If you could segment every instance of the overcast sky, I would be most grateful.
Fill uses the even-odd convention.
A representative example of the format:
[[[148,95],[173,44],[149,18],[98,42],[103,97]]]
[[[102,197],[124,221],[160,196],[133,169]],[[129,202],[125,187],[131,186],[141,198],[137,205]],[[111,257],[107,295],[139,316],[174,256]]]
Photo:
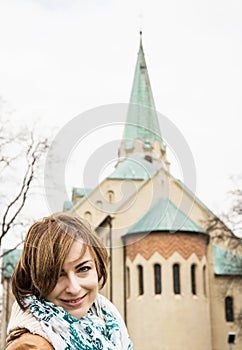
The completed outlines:
[[[176,125],[187,141],[195,159],[197,175],[197,185],[196,194],[210,209],[218,213],[225,207],[226,192],[232,187],[229,177],[241,174],[241,161],[242,139],[241,135],[242,117],[242,0],[173,0],[169,1],[149,0],[140,1],[90,0],[0,0],[0,95],[8,109],[14,111],[10,116],[12,121],[28,126],[35,120],[40,120],[43,130],[50,128],[61,129],[73,118],[91,108],[113,103],[127,103],[129,99],[139,44],[139,29],[143,29],[143,45],[153,93],[157,110],[168,118]],[[78,180],[74,177],[68,180],[70,185],[79,186]]]

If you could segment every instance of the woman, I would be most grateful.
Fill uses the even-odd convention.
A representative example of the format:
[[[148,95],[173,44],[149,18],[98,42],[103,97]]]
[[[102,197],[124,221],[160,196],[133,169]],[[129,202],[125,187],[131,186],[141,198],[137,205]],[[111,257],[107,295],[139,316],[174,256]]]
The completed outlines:
[[[16,301],[13,306],[9,324],[6,350],[34,349],[49,350],[62,350],[75,349],[95,350],[132,349],[132,345],[124,323],[119,313],[112,303],[98,293],[99,288],[103,287],[107,278],[107,251],[95,234],[91,230],[79,217],[64,213],[49,216],[43,220],[32,225],[28,232],[21,257],[15,269],[12,279],[12,288]]]

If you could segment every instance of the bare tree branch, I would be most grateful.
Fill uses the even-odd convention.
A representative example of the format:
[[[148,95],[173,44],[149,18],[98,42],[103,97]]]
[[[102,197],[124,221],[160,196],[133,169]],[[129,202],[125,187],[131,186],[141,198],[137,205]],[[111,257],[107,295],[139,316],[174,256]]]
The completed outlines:
[[[0,153],[1,153],[0,160],[0,174],[2,179],[2,183],[4,183],[8,175],[8,171],[16,172],[14,193],[7,195],[7,199],[5,204],[1,206],[1,210],[0,223],[1,227],[0,236],[0,247],[2,246],[3,240],[15,226],[21,224],[20,214],[21,214],[26,204],[27,198],[31,192],[33,183],[37,176],[37,173],[41,158],[46,152],[48,148],[48,139],[41,137],[32,131],[25,131],[12,136],[1,124]],[[5,194],[1,193],[3,199]]]

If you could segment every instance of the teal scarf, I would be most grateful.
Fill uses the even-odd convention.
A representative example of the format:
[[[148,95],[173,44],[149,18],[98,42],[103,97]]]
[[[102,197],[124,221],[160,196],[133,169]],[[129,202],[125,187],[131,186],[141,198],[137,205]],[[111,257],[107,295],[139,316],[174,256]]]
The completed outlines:
[[[54,304],[43,299],[39,299],[33,296],[24,299],[28,305],[28,308],[34,316],[39,322],[43,330],[56,350],[132,350],[132,345],[123,321],[113,304],[104,297],[98,294],[96,299],[93,305],[88,312],[87,315],[80,319],[77,319],[72,316],[61,307],[59,307]]]

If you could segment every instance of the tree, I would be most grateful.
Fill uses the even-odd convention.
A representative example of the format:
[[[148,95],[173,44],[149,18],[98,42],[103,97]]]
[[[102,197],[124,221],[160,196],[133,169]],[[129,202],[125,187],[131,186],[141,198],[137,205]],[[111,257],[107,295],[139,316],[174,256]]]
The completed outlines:
[[[24,225],[23,211],[26,205],[27,201],[37,177],[39,166],[43,156],[46,152],[48,148],[48,138],[39,135],[36,131],[27,129],[21,130],[16,129],[12,132],[10,122],[0,120],[1,123],[0,128],[0,192],[1,196],[0,215],[0,224],[1,228],[0,235],[0,245],[1,257],[4,254],[2,249],[4,239],[11,236],[11,234]],[[20,240],[14,247],[9,250],[17,249],[16,248],[21,242]]]
[[[237,292],[237,304],[242,305],[238,300],[238,295],[241,295],[242,289],[241,285],[242,265],[242,197],[241,180],[239,176],[237,179],[233,179],[233,189],[228,193],[229,197],[229,208],[218,216],[212,215],[210,219],[206,222],[207,230],[209,234],[211,242],[216,245],[221,246],[225,248],[224,259],[230,267],[236,266],[236,269],[233,274],[224,278],[221,275],[220,284],[220,296],[223,300],[226,295],[230,299],[231,287],[236,288]],[[234,313],[233,320],[237,330],[238,337],[242,338],[242,308],[237,306],[236,312]],[[232,265],[234,261],[237,265]]]
[[[48,149],[48,138],[42,136],[35,130],[23,129],[19,130],[18,128],[12,126],[10,122],[4,120],[0,117],[0,214],[0,260],[2,261],[3,256],[8,254],[17,248],[23,241],[25,228],[32,215],[28,213],[27,220],[24,213],[30,195],[34,193],[37,185],[38,186],[39,171],[44,156]],[[11,307],[10,296],[10,279],[6,277],[5,281],[2,279],[3,286],[0,286],[0,298],[1,302],[0,306],[1,320],[1,344],[5,342],[6,328]],[[10,238],[14,236],[17,231],[17,240],[12,240],[11,249],[3,249],[4,242],[11,240]],[[8,267],[1,264],[0,271],[2,273],[7,272]]]
[[[233,184],[233,189],[229,192],[230,200],[230,206],[228,211],[223,214],[224,219],[227,224],[233,231],[238,237],[242,237],[242,191],[241,176],[236,177],[238,178],[232,178]]]
[[[237,176],[232,178],[233,187],[228,193],[228,209],[218,214],[218,216],[212,215],[206,224],[207,231],[209,232],[210,236],[215,243],[221,241],[227,241],[227,247],[242,254],[242,195],[241,176]]]

